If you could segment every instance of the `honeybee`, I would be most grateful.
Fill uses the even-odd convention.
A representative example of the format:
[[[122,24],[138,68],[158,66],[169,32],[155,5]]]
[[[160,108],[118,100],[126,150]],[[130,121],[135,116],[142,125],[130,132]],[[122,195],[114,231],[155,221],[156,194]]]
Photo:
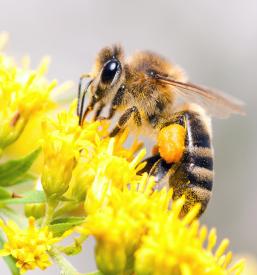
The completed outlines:
[[[98,54],[92,72],[81,77],[79,84],[77,113],[79,117],[79,124],[82,125],[88,113],[94,110],[94,119],[98,120],[105,106],[110,105],[109,113],[106,119],[111,119],[117,112],[121,114],[115,127],[110,133],[111,138],[127,127],[133,132],[146,133],[151,134],[157,142],[153,155],[144,160],[146,164],[140,173],[147,172],[155,177],[156,183],[156,188],[172,187],[174,191],[174,200],[184,194],[187,200],[183,210],[185,214],[197,202],[201,202],[201,213],[205,210],[210,198],[213,184],[213,151],[211,139],[211,116],[224,118],[234,113],[243,114],[243,104],[238,100],[228,96],[188,82],[185,73],[177,66],[171,63],[161,56],[152,52],[146,51],[137,52],[125,61],[123,49],[118,44],[111,47],[105,47]],[[82,82],[85,77],[90,79],[82,92]],[[90,91],[89,103],[85,106],[85,94]]]

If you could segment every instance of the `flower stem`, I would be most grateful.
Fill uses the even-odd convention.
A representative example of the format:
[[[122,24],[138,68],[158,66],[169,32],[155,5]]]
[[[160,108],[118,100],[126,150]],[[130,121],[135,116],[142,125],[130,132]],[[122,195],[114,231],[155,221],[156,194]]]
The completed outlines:
[[[8,266],[10,270],[12,275],[20,275],[20,272],[16,265],[16,263],[15,259],[11,256],[10,255],[8,256],[3,257],[3,259],[6,263]],[[4,240],[0,232],[0,248],[2,249],[4,245]]]
[[[55,210],[57,206],[60,203],[55,200],[48,200],[47,203],[46,214],[44,220],[42,224],[42,227],[45,226],[49,225],[54,215]]]
[[[60,274],[63,275],[80,275],[80,274],[74,267],[60,252],[56,247],[52,247],[48,252],[49,254],[59,267],[61,271]]]

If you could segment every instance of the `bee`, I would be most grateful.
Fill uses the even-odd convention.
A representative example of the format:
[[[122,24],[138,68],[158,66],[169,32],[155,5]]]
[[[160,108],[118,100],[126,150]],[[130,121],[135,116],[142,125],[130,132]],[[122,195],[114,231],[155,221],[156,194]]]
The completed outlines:
[[[224,118],[234,113],[243,114],[243,104],[238,100],[221,93],[190,83],[182,69],[168,61],[163,57],[155,53],[147,51],[137,52],[125,61],[123,49],[118,44],[110,47],[105,47],[98,54],[92,72],[81,76],[79,84],[77,112],[81,126],[88,113],[94,110],[93,120],[100,119],[103,110],[108,104],[109,110],[106,119],[112,119],[116,112],[120,114],[117,124],[109,134],[113,137],[128,127],[131,131],[153,136],[157,142],[152,156],[145,159],[146,165],[139,173],[147,172],[156,178],[156,188],[160,189],[166,187],[173,188],[174,199],[184,195],[187,200],[182,211],[186,214],[195,203],[201,202],[201,214],[205,210],[210,198],[213,185],[213,156],[211,122],[211,116]],[[85,95],[90,91],[89,102],[85,107]],[[82,90],[82,82],[85,77],[90,79]]]

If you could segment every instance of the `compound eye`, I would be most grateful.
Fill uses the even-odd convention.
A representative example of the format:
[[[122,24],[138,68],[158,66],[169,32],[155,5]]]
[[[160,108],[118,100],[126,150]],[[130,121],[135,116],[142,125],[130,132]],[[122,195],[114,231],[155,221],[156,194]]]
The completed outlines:
[[[119,70],[119,64],[117,60],[109,60],[104,66],[101,77],[101,81],[106,84],[110,84],[113,80],[114,79],[116,74]]]

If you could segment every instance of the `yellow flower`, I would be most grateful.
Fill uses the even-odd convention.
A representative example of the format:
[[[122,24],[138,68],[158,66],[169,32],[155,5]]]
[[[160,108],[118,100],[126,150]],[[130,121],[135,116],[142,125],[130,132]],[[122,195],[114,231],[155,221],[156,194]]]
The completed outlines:
[[[123,274],[122,272],[129,270],[133,267],[133,255],[146,229],[145,224],[147,219],[149,208],[149,202],[148,198],[152,192],[152,187],[154,183],[152,178],[149,179],[145,173],[139,182],[137,183],[141,185],[132,185],[121,190],[115,187],[112,188],[106,205],[88,216],[86,219],[86,223],[78,230],[87,235],[92,235],[97,239],[96,250],[96,261],[99,269],[105,274]],[[162,206],[168,202],[164,200],[162,201],[158,200],[157,208]]]
[[[200,227],[199,222],[196,217],[199,212],[199,205],[194,206],[185,217],[181,219],[180,214],[185,201],[184,196],[173,203],[170,211],[165,213],[156,212],[152,209],[151,214],[151,218],[148,224],[148,229],[147,234],[143,236],[141,244],[135,255],[136,260],[135,269],[137,274],[180,274],[184,275],[191,274],[214,274],[212,275],[235,274],[232,272],[241,272],[243,265],[241,263],[234,267],[228,268],[232,258],[231,251],[224,255],[229,243],[227,239],[223,240],[214,253],[213,249],[216,244],[216,233],[213,228],[208,235],[206,226]]]
[[[0,226],[3,230],[7,238],[7,242],[4,244],[4,248],[0,251],[0,255],[3,256],[12,255],[16,260],[16,266],[20,269],[21,273],[37,268],[44,269],[51,265],[51,263],[47,252],[51,247],[51,245],[60,240],[57,238],[53,238],[52,234],[47,227],[42,228],[38,229],[35,226],[35,222],[34,218],[29,218],[29,224],[28,228],[24,229],[20,229],[13,221],[8,221],[6,225],[1,219],[0,222]]]
[[[97,242],[95,251],[98,268],[104,273],[111,274],[131,274],[133,270],[137,274],[179,274],[183,275],[192,274],[234,274],[233,271],[239,274],[242,269],[242,263],[237,264],[236,267],[228,268],[232,256],[231,252],[223,255],[228,245],[228,240],[224,239],[214,254],[212,251],[216,243],[216,234],[214,229],[208,234],[206,226],[200,227],[199,222],[196,218],[200,209],[200,205],[195,205],[184,218],[180,218],[181,210],[185,202],[184,196],[171,204],[172,190],[151,191],[154,184],[153,179],[148,179],[147,175],[144,175],[137,185],[120,190],[117,188],[113,188],[106,205],[102,208],[87,217],[86,222],[80,229],[82,233],[94,236]],[[206,241],[207,234],[209,239]]]
[[[78,122],[76,117],[72,115],[73,109],[71,109],[69,113],[63,112],[58,115],[57,121],[49,118],[44,121],[42,126],[43,130],[43,138],[41,142],[43,150],[44,162],[42,173],[42,185],[47,196],[50,197],[57,197],[63,195],[67,191],[74,167],[79,156],[79,152],[80,148],[79,143],[79,137],[81,133],[81,127],[78,126]]]
[[[34,71],[27,68],[27,58],[24,59],[22,68],[17,66],[13,58],[8,56],[3,53],[0,53],[0,130],[0,148],[3,149],[15,141],[20,135],[31,117],[32,117],[37,113],[47,110],[55,106],[49,96],[51,92],[56,85],[56,81],[49,82],[45,79],[44,75],[47,69],[47,64],[50,62],[48,58],[43,59],[38,69]]]
[[[116,156],[114,150],[114,139],[110,139],[107,147],[101,150],[90,163],[91,175],[91,181],[88,188],[85,203],[85,209],[87,214],[93,213],[100,208],[105,206],[108,202],[109,197],[116,188],[122,190],[128,186],[137,185],[142,176],[137,175],[137,171],[141,169],[139,164],[145,154],[145,150],[140,151],[138,155],[132,160],[134,161],[129,161],[122,157]]]
[[[257,263],[256,256],[253,255],[248,253],[244,253],[242,254],[236,255],[235,260],[237,260],[243,258],[245,261],[245,267],[241,275],[256,275],[257,273]]]
[[[135,141],[130,148],[126,149],[124,147],[124,143],[128,134],[127,131],[113,139],[107,138],[109,125],[106,121],[96,122],[85,122],[83,126],[83,149],[77,162],[77,165],[73,172],[70,188],[65,196],[75,199],[79,202],[83,202],[86,198],[85,208],[87,213],[94,211],[100,207],[105,196],[105,192],[109,193],[112,185],[121,189],[129,183],[132,184],[142,177],[137,175],[137,173],[142,167],[142,165],[138,165],[145,153],[145,149],[141,151],[136,158],[133,159],[134,154],[140,149],[141,144]]]
[[[82,152],[88,156],[90,155],[90,151],[94,150],[96,144],[100,138],[101,131],[96,129],[101,126],[100,122],[94,122],[86,124],[82,127],[78,125],[78,118],[75,113],[76,102],[74,102],[68,112],[64,111],[58,114],[57,120],[48,118],[43,122],[43,137],[41,141],[43,150],[44,162],[42,173],[42,185],[48,197],[58,197],[64,194],[68,190],[73,171],[81,157]]]
[[[68,81],[60,86],[55,88],[57,83],[56,80],[48,81],[45,76],[47,72],[50,59],[49,57],[44,57],[38,67],[34,70],[30,69],[30,60],[28,56],[24,56],[20,65],[15,62],[14,58],[9,56],[3,52],[3,48],[8,41],[8,33],[0,33],[0,153],[5,149],[5,153],[12,157],[21,157],[38,148],[38,141],[42,136],[41,124],[46,114],[52,112],[56,105],[51,98],[69,89],[71,85]],[[42,154],[33,165],[33,172],[41,173],[42,163]]]

